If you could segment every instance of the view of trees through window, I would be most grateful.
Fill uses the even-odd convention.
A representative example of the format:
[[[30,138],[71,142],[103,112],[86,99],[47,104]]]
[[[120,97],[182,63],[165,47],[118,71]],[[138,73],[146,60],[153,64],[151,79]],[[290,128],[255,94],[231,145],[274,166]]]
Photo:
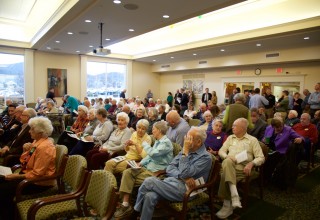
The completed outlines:
[[[120,92],[125,88],[126,82],[126,65],[122,64],[117,64],[98,62],[87,62],[87,94],[88,98],[96,98],[100,97],[103,98],[110,97],[115,98],[119,98]]]
[[[6,100],[10,99],[14,102],[20,104],[24,104],[24,56],[22,55],[8,54],[0,53],[0,106],[3,107]]]

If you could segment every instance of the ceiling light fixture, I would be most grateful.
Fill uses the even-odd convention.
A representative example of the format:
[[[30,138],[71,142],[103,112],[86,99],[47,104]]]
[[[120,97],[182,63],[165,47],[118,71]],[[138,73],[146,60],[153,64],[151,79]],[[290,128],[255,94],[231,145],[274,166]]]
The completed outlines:
[[[224,49],[219,50],[222,52],[223,52],[226,50]]]
[[[113,2],[116,4],[121,4],[121,1],[119,0],[114,0]]]
[[[309,40],[311,38],[309,37],[304,37],[305,40]]]
[[[77,49],[76,53],[80,53],[79,49],[78,51]]]
[[[257,43],[256,46],[259,47],[262,45],[259,43]]]
[[[130,32],[134,32],[134,29],[129,29]]]
[[[73,35],[73,32],[67,32],[68,35]]]
[[[171,16],[167,15],[163,15],[163,18],[169,18]]]
[[[51,47],[45,47],[49,50],[51,50]]]
[[[169,57],[172,59],[174,59],[174,57]]]
[[[110,39],[108,38],[104,39],[107,41],[110,41]]]
[[[195,56],[197,56],[197,54],[195,53],[192,54]]]
[[[57,40],[57,41],[54,42],[59,43],[61,42]]]
[[[86,23],[91,23],[93,21],[89,20],[85,20]]]
[[[94,46],[90,45],[88,46],[92,48]]]
[[[154,63],[156,60],[153,60]]]

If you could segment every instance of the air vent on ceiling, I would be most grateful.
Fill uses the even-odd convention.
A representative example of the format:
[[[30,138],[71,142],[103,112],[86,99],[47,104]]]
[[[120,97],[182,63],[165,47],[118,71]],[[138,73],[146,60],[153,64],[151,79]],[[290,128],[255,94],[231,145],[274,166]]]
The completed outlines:
[[[85,31],[79,31],[81,32],[77,32],[82,35],[87,35],[89,33]]]
[[[53,48],[53,50],[57,50],[56,51],[60,50],[60,48]]]
[[[199,64],[206,64],[208,62],[206,61],[199,61]]]
[[[138,9],[138,5],[134,4],[125,4],[123,7],[128,10],[137,10]]]
[[[277,57],[279,57],[280,54],[278,53],[269,53],[271,54],[266,54],[266,58]]]
[[[161,68],[166,68],[170,67],[170,65],[162,65]]]

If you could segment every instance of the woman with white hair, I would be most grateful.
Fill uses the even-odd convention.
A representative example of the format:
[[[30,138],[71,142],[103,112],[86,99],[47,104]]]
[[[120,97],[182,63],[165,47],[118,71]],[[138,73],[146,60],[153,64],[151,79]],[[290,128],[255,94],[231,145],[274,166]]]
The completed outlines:
[[[18,184],[24,179],[31,179],[41,177],[49,177],[55,175],[55,164],[56,150],[52,141],[48,137],[52,134],[53,128],[50,120],[43,117],[37,117],[29,120],[28,124],[30,127],[30,133],[33,143],[26,143],[23,147],[23,153],[20,158],[23,172],[6,175],[5,180],[0,183],[0,219],[14,219],[14,204],[13,200]],[[45,191],[56,184],[54,179],[46,181],[40,182],[36,184],[29,184],[23,193],[25,194]]]
[[[74,138],[69,136],[68,133],[79,134],[83,132],[87,125],[89,121],[88,116],[88,109],[87,107],[83,105],[79,105],[78,108],[78,116],[76,120],[73,124],[70,129],[70,131],[64,131],[60,136],[56,144],[68,146],[67,147],[69,151],[70,152],[73,147],[74,146],[75,146],[78,140]]]
[[[99,169],[104,166],[104,164],[107,160],[123,151],[126,143],[130,138],[132,133],[131,132],[129,128],[127,127],[129,122],[129,118],[127,114],[123,112],[117,114],[117,116],[116,120],[118,125],[117,124],[117,129],[114,130],[111,134],[109,138],[102,146],[98,145],[93,149],[89,151],[86,155],[86,157],[88,165],[88,169],[93,170]]]
[[[58,110],[58,108],[56,108],[55,104],[52,100],[48,100],[50,101],[47,101],[47,107],[45,111],[46,114],[51,113],[56,113],[60,112]]]
[[[100,144],[104,142],[108,139],[110,135],[113,130],[113,126],[111,122],[107,117],[107,111],[103,108],[99,108],[97,111],[96,116],[99,122],[98,126],[95,129],[92,134],[93,135],[83,134],[82,136],[75,146],[74,146],[69,154],[70,155],[80,155],[84,156],[86,155],[88,151],[92,150],[95,144]]]
[[[288,116],[286,120],[285,121],[285,125],[292,127],[296,124],[300,122],[300,119],[298,117],[298,112],[295,110],[290,110],[288,114]]]
[[[212,125],[212,129],[209,129],[205,132],[207,133],[207,137],[204,143],[206,147],[208,152],[214,155],[219,158],[218,153],[219,149],[221,148],[223,144],[226,140],[228,136],[225,132],[222,131],[223,127],[223,125],[222,120],[218,119],[217,119],[213,121]]]
[[[144,150],[141,143],[145,142],[151,145],[151,138],[146,132],[149,126],[149,122],[145,119],[142,119],[138,121],[137,126],[137,131],[132,134],[130,139],[126,142],[124,149],[126,151],[125,160],[121,161],[117,161],[112,159],[107,161],[104,169],[114,174],[118,173],[122,173],[127,167],[127,161],[130,160],[139,161],[145,157],[147,156],[147,154]]]
[[[212,123],[213,117],[210,111],[208,110],[204,112],[202,116],[204,120],[204,121],[200,126],[199,124],[199,128],[203,130],[203,131],[207,131],[208,127],[211,127]]]

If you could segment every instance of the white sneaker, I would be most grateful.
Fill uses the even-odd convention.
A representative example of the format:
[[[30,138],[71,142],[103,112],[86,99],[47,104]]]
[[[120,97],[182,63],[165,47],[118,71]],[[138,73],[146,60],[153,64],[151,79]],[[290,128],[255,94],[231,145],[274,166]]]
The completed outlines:
[[[242,208],[241,202],[240,201],[240,197],[239,196],[235,196],[233,197],[232,198],[232,207],[235,208]]]
[[[224,219],[228,217],[233,214],[233,209],[230,205],[230,207],[223,205],[223,206],[216,214],[216,216],[220,219]]]

